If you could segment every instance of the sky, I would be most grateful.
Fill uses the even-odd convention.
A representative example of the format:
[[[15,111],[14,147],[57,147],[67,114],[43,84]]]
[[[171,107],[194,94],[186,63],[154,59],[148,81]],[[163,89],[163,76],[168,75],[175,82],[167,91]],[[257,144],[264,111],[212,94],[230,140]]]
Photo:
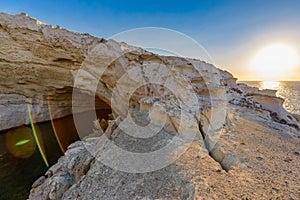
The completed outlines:
[[[240,80],[255,80],[267,78],[265,74],[258,74],[257,69],[258,66],[253,67],[252,62],[258,52],[265,47],[277,43],[283,43],[293,48],[300,60],[300,1],[296,0],[211,0],[189,0],[181,1],[175,0],[171,1],[155,0],[148,1],[126,0],[115,1],[111,0],[22,0],[0,0],[0,12],[4,12],[12,14],[27,13],[32,17],[36,18],[45,23],[53,25],[59,25],[64,28],[81,33],[87,33],[99,37],[109,38],[118,33],[132,29],[147,27],[156,27],[173,30],[181,33],[193,39],[203,47],[212,59],[212,62],[218,67],[229,71]],[[300,61],[292,67],[287,69],[289,73],[277,73],[282,75],[274,78],[282,80],[300,80]],[[183,44],[183,49],[187,52],[192,49]],[[266,66],[269,71],[278,70],[270,66]],[[291,57],[284,57],[283,62]],[[206,60],[199,55],[199,59]]]

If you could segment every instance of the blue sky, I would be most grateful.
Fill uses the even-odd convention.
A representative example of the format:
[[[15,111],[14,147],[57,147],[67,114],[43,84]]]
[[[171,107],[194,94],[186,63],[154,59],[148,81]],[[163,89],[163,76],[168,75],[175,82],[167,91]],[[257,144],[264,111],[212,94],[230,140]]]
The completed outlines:
[[[275,0],[218,0],[200,0],[170,1],[154,0],[150,1],[124,0],[117,1],[83,0],[53,0],[49,1],[43,0],[8,0],[4,1],[0,1],[0,11],[12,14],[17,14],[23,12],[48,24],[58,25],[70,30],[82,33],[89,33],[98,37],[102,37],[106,38],[123,31],[134,28],[145,27],[160,27],[172,29],[183,33],[191,37],[204,46],[213,58],[218,66],[229,70],[242,79],[247,79],[246,73],[248,69],[247,66],[253,55],[265,44],[277,42],[285,42],[292,43],[296,49],[300,50],[300,1],[294,0],[277,1]]]

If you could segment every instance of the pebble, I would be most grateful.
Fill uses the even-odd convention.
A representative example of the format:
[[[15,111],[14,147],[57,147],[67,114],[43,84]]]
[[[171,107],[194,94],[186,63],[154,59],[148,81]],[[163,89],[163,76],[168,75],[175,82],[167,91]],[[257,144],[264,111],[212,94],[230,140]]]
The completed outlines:
[[[260,161],[264,160],[264,158],[260,157],[256,157],[256,159]]]
[[[290,163],[292,160],[293,159],[287,158],[289,159],[285,159],[284,162]]]

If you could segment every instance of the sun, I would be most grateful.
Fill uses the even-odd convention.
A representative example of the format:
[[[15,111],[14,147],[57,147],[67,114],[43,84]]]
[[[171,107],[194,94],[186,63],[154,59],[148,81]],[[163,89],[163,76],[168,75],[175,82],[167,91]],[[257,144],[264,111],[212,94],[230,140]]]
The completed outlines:
[[[298,58],[297,53],[293,47],[289,45],[281,43],[275,43],[277,44],[272,44],[263,48],[257,52],[253,59],[251,63],[251,67],[255,72],[255,78],[262,80],[281,80],[288,79],[289,74],[296,68],[298,62]]]

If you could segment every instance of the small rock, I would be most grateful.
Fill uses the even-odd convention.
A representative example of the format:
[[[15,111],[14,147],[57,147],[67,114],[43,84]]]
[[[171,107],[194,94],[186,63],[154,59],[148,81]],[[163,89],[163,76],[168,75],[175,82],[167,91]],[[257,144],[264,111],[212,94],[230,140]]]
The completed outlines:
[[[264,158],[260,157],[256,157],[256,159],[260,161],[264,160]]]
[[[299,152],[294,152],[294,155],[299,156],[300,154]]]
[[[283,161],[289,163],[293,160],[289,158],[288,158]]]
[[[71,149],[83,146],[83,145],[82,141],[77,141],[73,143],[68,146],[68,149]]]
[[[35,188],[39,186],[44,183],[45,179],[46,180],[45,176],[42,176],[36,180],[32,185],[32,188]]]
[[[45,174],[46,177],[49,178],[53,175],[53,172],[50,170],[48,170]]]
[[[28,14],[26,13],[22,13],[24,12],[20,13],[20,16],[28,17]]]
[[[75,183],[74,176],[68,172],[64,171],[65,172],[61,172],[58,174],[54,175],[49,186],[50,186],[49,198],[54,200],[55,199],[61,199],[64,193]]]

